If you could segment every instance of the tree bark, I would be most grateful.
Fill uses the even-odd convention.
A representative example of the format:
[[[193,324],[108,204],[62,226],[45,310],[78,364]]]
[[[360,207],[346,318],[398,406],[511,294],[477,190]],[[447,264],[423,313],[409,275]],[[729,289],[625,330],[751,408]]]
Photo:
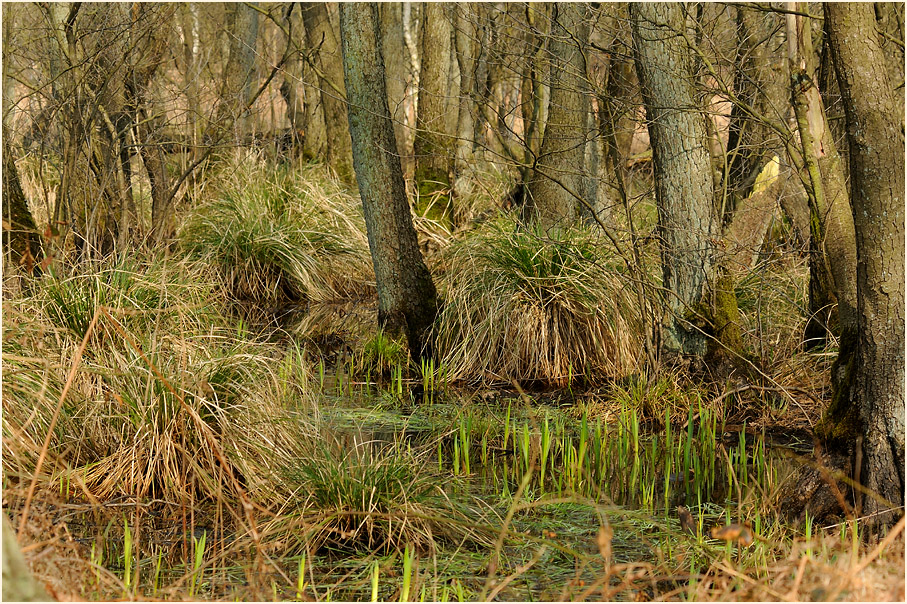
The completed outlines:
[[[327,161],[345,180],[353,176],[350,172],[351,152],[350,132],[347,121],[342,61],[338,43],[325,3],[314,2],[302,4],[302,17],[306,32],[307,43],[310,50],[318,50],[315,60],[325,123],[327,140]]]
[[[456,18],[455,38],[456,46],[456,55],[460,76],[459,104],[458,111],[456,162],[456,172],[462,172],[471,158],[474,146],[474,126],[476,111],[476,67],[477,15],[472,5],[467,3],[455,4]]]
[[[787,24],[791,85],[794,109],[797,120],[806,177],[804,181],[810,206],[810,316],[804,337],[808,346],[825,342],[830,332],[838,336],[841,341],[855,337],[856,321],[856,254],[853,222],[842,160],[837,151],[821,97],[812,79],[814,63],[810,20],[788,13]],[[838,356],[845,366],[847,359]],[[831,312],[837,302],[836,315]],[[839,375],[836,380],[847,379]],[[799,3],[789,3],[792,8]]]
[[[258,30],[258,12],[253,8],[242,3],[229,4],[225,6],[229,45],[229,54],[222,73],[222,83],[218,107],[216,128],[230,128],[239,129],[234,132],[235,139],[239,140],[248,133],[251,125],[248,121],[254,71]]]
[[[379,324],[393,336],[406,334],[411,356],[415,359],[431,355],[428,331],[437,313],[437,295],[431,276],[423,261],[405,192],[403,176],[388,105],[378,23],[378,6],[373,3],[343,3],[340,9],[341,38],[353,152],[353,164],[363,205],[368,237],[377,283]]]
[[[412,67],[404,44],[402,4],[398,2],[382,2],[379,6],[381,21],[382,43],[382,51],[386,64],[386,82],[389,107],[394,123],[394,131],[399,155],[402,159],[410,154],[407,144],[407,124],[406,105],[407,89],[412,79]]]
[[[451,101],[449,82],[449,71],[452,57],[450,16],[453,9],[450,3],[428,2],[424,4],[421,46],[421,70],[414,150],[415,158],[415,178],[418,191],[417,210],[424,214],[431,203],[436,210],[429,214],[434,218],[442,220],[452,220],[453,216],[450,192],[452,171],[455,152],[455,136],[456,112],[450,113],[456,107]]]
[[[20,183],[14,157],[8,141],[8,131],[3,131],[3,166],[2,175],[3,185],[2,190],[4,252],[15,267],[21,265],[28,273],[32,273],[36,265],[41,259],[41,243],[38,231]]]
[[[735,60],[735,93],[742,102],[751,107],[756,115],[766,115],[782,122],[786,120],[789,105],[783,73],[777,53],[779,44],[773,32],[782,24],[777,15],[737,6],[737,56]],[[774,155],[783,156],[783,144],[770,124],[752,116],[744,107],[735,104],[731,113],[728,134],[728,172],[726,176],[727,198],[723,219],[728,224],[739,202],[749,197],[756,178]]]
[[[720,230],[713,202],[713,186],[709,153],[706,147],[706,131],[703,112],[696,102],[690,53],[682,35],[687,27],[684,7],[680,4],[634,3],[630,6],[637,70],[641,84],[653,154],[656,199],[658,207],[658,232],[662,249],[663,283],[666,293],[666,316],[663,321],[662,348],[665,352],[704,356],[706,349],[706,338],[690,323],[708,285],[717,277],[714,242]]]
[[[586,118],[589,108],[584,51],[589,41],[589,11],[586,5],[579,3],[561,3],[553,6],[551,37],[549,44],[551,89],[548,115],[536,168],[528,187],[528,196],[524,209],[524,218],[538,220],[541,224],[550,226],[561,222],[569,223],[578,216],[578,198],[583,190],[583,171],[585,148],[587,137]]]
[[[871,4],[831,3],[824,6],[834,64],[845,110],[850,155],[851,195],[856,232],[858,325],[852,399],[859,413],[863,455],[862,477],[864,485],[896,506],[904,506],[905,466],[904,369],[905,365],[904,212],[905,200],[904,135],[899,126],[902,113],[888,74]],[[863,514],[886,510],[888,506],[872,498],[866,498]],[[892,523],[897,512],[873,517],[872,521],[883,525]]]

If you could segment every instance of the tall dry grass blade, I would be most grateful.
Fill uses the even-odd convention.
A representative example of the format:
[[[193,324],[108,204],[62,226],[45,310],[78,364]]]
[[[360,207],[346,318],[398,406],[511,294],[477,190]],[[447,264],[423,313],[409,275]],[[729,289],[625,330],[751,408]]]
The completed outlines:
[[[34,473],[27,492],[19,527],[19,534],[23,535],[39,474],[47,453],[58,418],[81,361],[82,356],[102,310],[100,305],[96,310],[74,358],[62,392],[55,409],[43,444],[39,455]]]

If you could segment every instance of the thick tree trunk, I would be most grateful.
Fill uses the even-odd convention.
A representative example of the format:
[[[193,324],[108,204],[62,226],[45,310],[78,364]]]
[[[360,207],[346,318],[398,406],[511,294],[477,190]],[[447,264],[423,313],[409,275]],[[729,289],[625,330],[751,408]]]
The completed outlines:
[[[858,337],[851,398],[859,413],[863,442],[862,482],[866,487],[903,510],[905,481],[905,419],[904,415],[905,343],[905,232],[904,135],[899,126],[902,112],[890,81],[875,24],[872,4],[832,3],[824,5],[834,64],[845,110],[850,154],[851,194],[856,232]],[[863,514],[882,511],[889,507],[872,498],[866,498]],[[874,517],[873,522],[888,524],[894,521],[894,513]]]
[[[543,225],[568,223],[576,218],[579,204],[577,198],[583,192],[583,171],[585,146],[588,134],[586,116],[589,110],[588,90],[584,52],[589,40],[589,11],[586,5],[579,3],[561,3],[553,6],[551,36],[549,44],[551,89],[548,116],[536,168],[528,187],[528,197],[524,210],[524,218],[536,219]]]
[[[417,360],[424,355],[432,355],[427,339],[428,331],[437,313],[436,291],[430,274],[423,261],[405,192],[403,176],[388,106],[378,26],[378,6],[372,3],[343,3],[340,9],[342,50],[353,150],[353,163],[363,205],[369,243],[375,271],[378,294],[378,323],[393,335],[406,335],[411,355]]]
[[[424,16],[422,24],[421,55],[421,68],[414,152],[415,156],[415,178],[418,191],[417,210],[424,214],[432,203],[434,209],[428,214],[437,219],[449,220],[453,218],[450,192],[452,171],[456,148],[455,142],[456,104],[452,103],[449,76],[452,55],[450,17],[454,8],[448,3],[429,2],[424,4]]]
[[[327,161],[345,179],[350,179],[351,146],[345,101],[342,60],[338,42],[325,3],[314,2],[302,4],[302,16],[306,32],[307,43],[310,50],[319,49],[315,59],[319,84],[327,137]]]
[[[706,339],[692,324],[693,315],[700,306],[705,290],[716,277],[716,256],[713,242],[720,231],[713,202],[713,187],[704,116],[695,99],[690,51],[680,34],[687,26],[684,8],[681,4],[634,3],[630,6],[638,77],[641,83],[653,154],[656,198],[659,216],[658,231],[662,247],[663,283],[666,293],[666,316],[663,323],[662,348],[667,352],[702,355],[706,352]]]

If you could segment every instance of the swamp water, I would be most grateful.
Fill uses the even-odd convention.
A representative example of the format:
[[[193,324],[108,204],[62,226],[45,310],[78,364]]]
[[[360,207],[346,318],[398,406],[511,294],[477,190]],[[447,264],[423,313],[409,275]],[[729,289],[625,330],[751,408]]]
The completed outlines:
[[[717,559],[768,566],[777,556],[770,541],[758,540],[745,548],[709,538],[709,528],[747,521],[756,535],[768,534],[777,521],[772,499],[793,468],[790,452],[808,453],[810,447],[787,442],[783,447],[743,426],[729,427],[706,406],[689,409],[685,422],[643,421],[637,408],[616,403],[590,416],[580,404],[543,404],[532,395],[491,390],[478,394],[405,382],[398,374],[388,387],[358,382],[343,374],[322,373],[318,383],[320,404],[314,422],[330,455],[318,462],[330,477],[319,489],[352,488],[349,483],[368,483],[361,501],[346,500],[358,511],[353,521],[337,522],[344,512],[322,517],[322,531],[307,520],[299,525],[298,544],[271,559],[281,572],[269,572],[257,596],[272,599],[458,601],[487,599],[529,601],[569,599],[592,600],[648,599],[689,585]],[[234,544],[235,536],[198,525],[182,537],[177,526],[160,543],[154,529],[145,534],[160,554],[128,564],[130,545],[121,520],[103,529],[105,546],[92,549],[92,560],[124,578],[138,571],[155,586],[191,581],[191,596],[206,599],[233,599],[251,581],[249,563]],[[680,528],[677,509],[680,504],[690,509],[697,523],[691,534]],[[170,564],[182,541],[187,564]],[[390,500],[379,505],[377,488],[391,488]],[[445,523],[467,526],[468,530],[446,530]],[[374,478],[376,472],[388,472],[384,483]],[[98,533],[98,527],[84,526],[82,533]],[[299,497],[318,499],[318,493],[306,492]],[[369,513],[377,518],[363,530]],[[156,587],[141,591],[155,597]],[[434,538],[434,550],[424,546]]]
[[[604,589],[621,583],[633,566],[672,569],[656,582],[610,593],[609,599],[645,591],[648,598],[686,584],[717,556],[740,560],[745,555],[769,564],[772,546],[760,540],[746,548],[708,538],[710,527],[746,521],[759,536],[777,522],[771,500],[794,466],[789,453],[808,454],[812,445],[787,441],[781,446],[744,426],[728,427],[705,406],[689,409],[686,421],[677,426],[664,419],[659,429],[643,426],[637,409],[625,406],[594,420],[574,406],[541,405],[526,395],[488,392],[478,395],[410,387],[398,378],[388,390],[360,385],[345,377],[330,376],[321,382],[325,395],[320,426],[352,457],[396,456],[411,459],[449,501],[465,501],[482,514],[474,519],[497,539],[504,526],[507,532],[496,558],[493,547],[440,541],[437,550],[420,558],[417,573],[423,573],[421,593],[410,593],[409,598],[447,601],[493,597],[504,600],[601,599]],[[383,576],[350,551],[320,552],[311,559],[317,581],[311,587],[322,594],[345,582],[346,586],[332,593],[335,598],[369,600],[377,583],[378,599],[400,599],[403,568],[406,555],[399,552],[382,558],[390,563]],[[692,534],[681,530],[676,506],[689,507],[697,524]],[[351,574],[360,576],[358,589],[348,580]],[[489,569],[496,559],[495,578],[489,582]]]

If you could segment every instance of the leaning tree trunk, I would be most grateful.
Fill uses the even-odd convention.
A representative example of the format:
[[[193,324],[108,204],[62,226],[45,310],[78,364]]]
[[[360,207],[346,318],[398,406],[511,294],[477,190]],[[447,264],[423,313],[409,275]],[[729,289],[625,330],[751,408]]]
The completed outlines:
[[[686,27],[685,8],[680,4],[633,3],[630,7],[638,77],[641,83],[653,155],[656,200],[658,207],[658,230],[662,249],[663,283],[666,294],[666,312],[662,332],[662,349],[669,353],[705,355],[707,339],[692,323],[709,284],[715,280],[717,271],[714,241],[720,230],[713,202],[713,186],[709,153],[706,147],[706,131],[703,113],[695,98],[690,50],[680,35]]]
[[[424,354],[432,354],[427,339],[429,329],[437,313],[436,291],[430,274],[422,258],[405,193],[404,181],[388,106],[379,29],[378,6],[373,3],[343,3],[340,10],[342,52],[353,150],[353,164],[361,196],[378,291],[378,323],[392,335],[406,334],[411,355],[417,360]]]
[[[578,199],[583,189],[583,173],[586,136],[586,116],[589,110],[586,77],[585,51],[589,40],[589,12],[586,5],[579,3],[562,3],[553,6],[552,14],[551,38],[549,44],[551,89],[547,122],[535,170],[528,188],[528,198],[524,210],[524,217],[536,219],[543,225],[553,225],[561,222],[568,223],[577,217]]]
[[[857,265],[857,307],[858,323],[852,399],[859,413],[863,444],[862,482],[866,487],[902,509],[904,504],[905,468],[904,368],[905,364],[905,244],[904,215],[905,197],[904,136],[900,127],[901,111],[887,71],[871,4],[833,3],[824,6],[834,63],[845,111],[850,156],[851,196],[856,235]],[[867,498],[863,514],[884,510],[889,507],[872,498]],[[887,524],[893,521],[892,513],[872,518],[875,523]]]
[[[314,61],[316,65],[327,138],[327,161],[345,179],[350,178],[351,144],[344,95],[342,59],[338,44],[325,3],[314,2],[302,4],[302,17],[306,32],[307,43],[310,50],[319,49]]]

